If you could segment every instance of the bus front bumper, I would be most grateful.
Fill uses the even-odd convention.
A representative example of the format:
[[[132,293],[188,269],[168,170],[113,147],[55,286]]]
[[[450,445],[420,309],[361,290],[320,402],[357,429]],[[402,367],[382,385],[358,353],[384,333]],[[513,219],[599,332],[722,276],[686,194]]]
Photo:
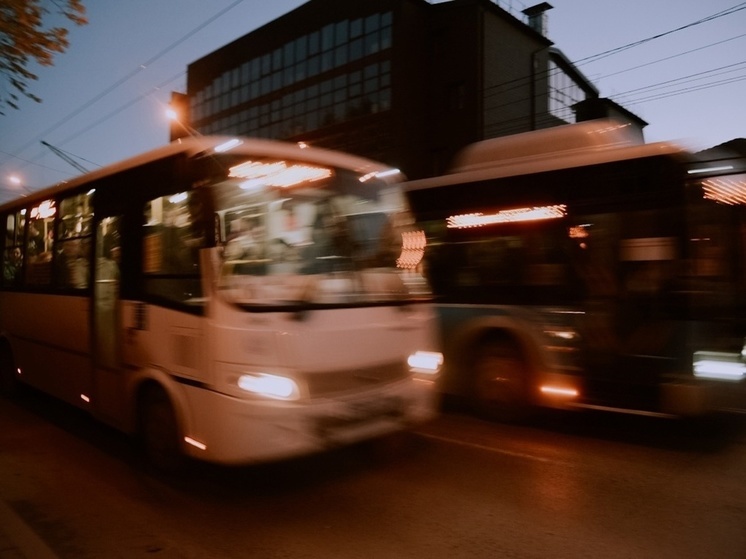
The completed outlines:
[[[437,410],[436,394],[432,381],[409,379],[352,395],[292,402],[244,399],[212,391],[189,387],[190,409],[202,410],[187,420],[184,449],[187,454],[200,460],[225,464],[246,464],[278,460],[310,454],[408,429],[433,418]]]

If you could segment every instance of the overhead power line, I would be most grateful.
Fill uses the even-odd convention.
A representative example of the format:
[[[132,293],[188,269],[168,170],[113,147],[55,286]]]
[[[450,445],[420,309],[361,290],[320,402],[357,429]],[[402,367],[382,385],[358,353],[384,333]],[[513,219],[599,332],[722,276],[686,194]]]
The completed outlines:
[[[113,91],[166,54],[190,38],[193,34],[207,26],[244,1],[237,0],[160,51],[105,89],[83,105],[66,116],[18,150],[20,152],[34,144],[37,140],[55,130],[75,117]],[[671,30],[572,62],[576,66],[587,64],[654,40],[746,9],[746,1],[732,7],[683,26]],[[147,93],[139,96],[119,107],[85,128],[68,137],[60,143],[68,142],[149,96],[155,91],[184,75],[185,72],[181,72]],[[674,91],[627,102],[636,103],[699,90],[740,80],[736,78]],[[499,92],[503,93],[523,86],[531,79],[538,77],[527,75],[525,77],[513,79],[490,87],[491,90],[507,86],[513,86]],[[701,49],[695,49],[660,60],[666,60],[690,53]],[[739,36],[712,44],[718,44],[745,36]],[[487,96],[497,94],[496,90],[492,93],[486,92]],[[21,159],[16,155],[0,152]],[[39,165],[31,160],[27,162],[31,164]],[[638,67],[641,67],[656,63],[652,62]],[[634,67],[620,72],[631,71]]]
[[[601,59],[660,38],[722,17],[727,16],[742,10],[746,9],[746,2],[745,2],[683,26],[655,35],[612,49],[581,59],[574,61],[573,64],[577,66],[597,61]]]
[[[236,0],[228,6],[200,24],[166,47],[148,59],[133,70],[119,79],[76,109],[74,110],[15,151],[19,153],[31,146],[35,144],[43,138],[86,110],[135,76],[191,37],[195,33],[201,30],[209,25],[217,19],[244,1],[245,0]]]
[[[699,52],[711,47],[720,45],[734,40],[746,37],[746,33],[702,46],[659,59],[655,60],[626,69],[617,71],[609,74],[601,75],[599,79],[603,79],[646,67],[694,53]]]
[[[578,66],[598,60],[651,41],[671,34],[746,9],[746,1],[730,8],[667,32],[662,33],[606,51],[570,62],[574,66]],[[486,95],[499,94],[522,87],[536,79],[551,76],[553,72],[561,72],[560,69],[549,69],[534,75],[527,73],[523,76],[502,82],[489,87],[486,91],[496,90],[503,87],[510,86],[510,87]],[[731,40],[741,37],[745,35],[740,35],[730,39],[711,44],[700,48],[707,48]],[[669,58],[673,58],[687,53],[680,53]],[[687,52],[695,52],[698,48]]]
[[[79,159],[90,162],[54,146],[45,141],[41,141],[41,144],[48,148],[62,159],[82,173],[86,173],[89,170],[76,160]]]

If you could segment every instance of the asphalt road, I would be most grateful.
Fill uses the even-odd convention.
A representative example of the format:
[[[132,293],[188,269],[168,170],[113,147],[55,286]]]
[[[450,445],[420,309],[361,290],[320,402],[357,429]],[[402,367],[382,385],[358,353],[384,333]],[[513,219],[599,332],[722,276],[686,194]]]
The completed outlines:
[[[78,412],[32,392],[13,404],[0,400],[0,501],[58,558],[291,558],[296,559],[479,558],[706,558],[746,558],[746,416],[719,417],[704,424],[596,414],[547,414],[528,426],[498,425],[450,413],[410,435],[283,463],[242,468],[196,465],[188,475],[173,480],[154,477],[141,467],[129,441]]]

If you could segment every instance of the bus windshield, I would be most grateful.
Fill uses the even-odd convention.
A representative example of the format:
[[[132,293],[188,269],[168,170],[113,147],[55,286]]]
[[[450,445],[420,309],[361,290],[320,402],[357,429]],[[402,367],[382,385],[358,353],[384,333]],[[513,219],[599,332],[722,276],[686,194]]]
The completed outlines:
[[[408,213],[405,199],[398,184],[390,184],[374,176],[364,176],[348,171],[309,163],[234,156],[226,167],[229,173],[212,184],[217,234],[223,251],[217,290],[228,302],[253,309],[403,303],[429,297],[426,282],[415,269],[424,248],[424,233],[418,234]]]

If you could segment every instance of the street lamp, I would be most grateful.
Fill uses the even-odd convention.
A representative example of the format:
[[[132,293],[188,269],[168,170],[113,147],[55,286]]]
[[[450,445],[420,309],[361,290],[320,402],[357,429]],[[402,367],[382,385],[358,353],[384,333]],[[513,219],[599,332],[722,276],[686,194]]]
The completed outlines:
[[[21,189],[26,191],[26,192],[30,193],[31,191],[23,185],[22,179],[17,175],[8,175],[8,180],[14,188],[1,188],[8,192],[17,193],[17,190]],[[25,197],[27,195],[21,191],[21,196]]]
[[[183,122],[182,117],[182,113],[185,112],[181,110],[172,103],[167,106],[165,110],[165,115],[171,123],[170,130],[170,141],[174,141],[187,136],[198,137],[202,135],[200,133]]]

